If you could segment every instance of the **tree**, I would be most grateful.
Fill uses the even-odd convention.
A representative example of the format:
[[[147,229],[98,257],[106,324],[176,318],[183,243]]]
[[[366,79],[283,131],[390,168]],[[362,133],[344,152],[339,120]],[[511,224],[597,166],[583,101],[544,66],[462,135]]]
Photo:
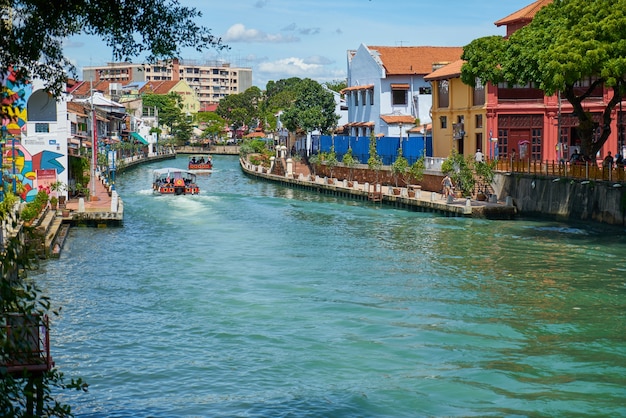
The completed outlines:
[[[294,132],[300,129],[308,133],[317,130],[324,134],[330,133],[337,124],[338,118],[335,113],[335,102],[333,94],[315,81],[307,78],[302,80],[296,87],[296,99],[292,106],[283,113],[282,119],[287,129]]]
[[[244,126],[250,127],[259,123],[259,114],[258,110],[259,104],[263,99],[263,95],[261,91],[258,87],[254,86],[242,93],[227,96],[219,102],[216,112],[219,116],[228,121],[229,124],[235,131]]]
[[[508,40],[500,37],[488,37],[475,40],[465,47],[462,57],[466,62],[462,68],[461,78],[465,83],[474,86],[477,80],[494,83],[505,82],[524,85],[533,82],[549,96],[559,92],[571,103],[579,124],[582,153],[586,155],[596,155],[610,135],[611,114],[626,92],[626,0],[555,0],[537,13],[531,23],[515,32]],[[611,89],[611,98],[603,110],[600,137],[594,142],[594,123],[591,115],[584,107],[584,102],[598,86],[605,86]]]
[[[100,37],[111,47],[113,59],[117,61],[127,61],[147,53],[146,61],[151,62],[179,57],[183,48],[192,47],[199,53],[211,47],[219,49],[227,48],[207,28],[196,24],[194,20],[203,16],[197,9],[180,6],[178,0],[120,0],[98,1],[70,0],[61,1],[17,0],[2,0],[0,7],[2,14],[0,29],[0,69],[6,69],[12,66],[29,77],[42,79],[51,93],[57,97],[63,92],[68,70],[74,77],[77,69],[63,53],[63,43],[66,38],[83,33]]]
[[[226,121],[214,112],[201,112],[197,114],[196,119],[199,123],[204,124],[204,127],[202,137],[205,138],[209,138],[215,140],[224,132],[224,129],[227,124]]]
[[[377,146],[376,142],[377,140],[375,135],[372,130],[369,137],[369,157],[367,161],[367,164],[370,170],[374,170],[376,174],[376,181],[378,184],[379,172],[382,167],[383,163],[377,152]]]

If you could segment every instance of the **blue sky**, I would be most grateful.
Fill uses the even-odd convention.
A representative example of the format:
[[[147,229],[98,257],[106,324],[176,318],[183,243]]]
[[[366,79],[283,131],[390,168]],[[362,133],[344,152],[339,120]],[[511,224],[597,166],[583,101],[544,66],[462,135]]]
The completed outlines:
[[[359,48],[360,44],[394,46],[464,46],[479,36],[504,35],[504,28],[498,28],[492,23],[534,2],[531,0],[343,0],[180,0],[181,5],[198,8],[203,14],[198,23],[211,29],[213,35],[221,37],[231,48],[227,51],[208,50],[203,53],[183,51],[183,59],[201,62],[219,60],[229,62],[234,66],[252,67],[253,71],[253,84],[263,89],[268,81],[292,77],[308,77],[321,82],[346,79],[347,50]],[[103,65],[112,61],[111,50],[97,38],[81,36],[69,39],[65,45],[65,53],[77,67],[80,77],[84,66]],[[142,62],[140,57],[133,62]]]

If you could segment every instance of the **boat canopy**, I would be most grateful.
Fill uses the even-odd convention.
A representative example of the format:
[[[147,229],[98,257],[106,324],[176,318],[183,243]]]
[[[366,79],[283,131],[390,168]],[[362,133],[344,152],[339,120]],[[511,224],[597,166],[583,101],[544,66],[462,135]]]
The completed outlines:
[[[164,168],[160,169],[157,169],[153,172],[155,180],[160,179],[165,179],[169,178],[172,179],[181,178],[195,182],[196,178],[196,174],[189,171],[178,168]]]

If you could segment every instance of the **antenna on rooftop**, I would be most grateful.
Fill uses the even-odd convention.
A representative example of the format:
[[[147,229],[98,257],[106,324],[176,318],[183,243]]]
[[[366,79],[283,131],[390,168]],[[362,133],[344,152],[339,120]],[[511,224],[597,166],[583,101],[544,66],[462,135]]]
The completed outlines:
[[[396,41],[396,46],[404,47],[403,46],[405,45],[403,44],[409,41]]]

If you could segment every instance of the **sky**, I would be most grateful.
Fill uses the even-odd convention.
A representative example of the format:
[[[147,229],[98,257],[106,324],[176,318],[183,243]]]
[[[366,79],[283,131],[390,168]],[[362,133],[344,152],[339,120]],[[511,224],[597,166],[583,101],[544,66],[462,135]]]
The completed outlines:
[[[178,0],[182,6],[197,8],[203,15],[196,20],[200,25],[210,28],[213,36],[220,37],[231,49],[220,51],[210,49],[201,53],[191,50],[182,50],[182,59],[201,63],[219,61],[229,62],[232,67],[252,67],[253,84],[264,90],[268,82],[292,77],[311,78],[321,83],[346,80],[347,74],[347,51],[357,49],[361,44],[388,46],[464,46],[479,37],[505,34],[505,29],[496,27],[494,22],[532,3],[534,0],[282,0]],[[70,38],[64,44],[65,55],[76,65],[80,79],[83,67],[104,65],[112,61],[112,51],[100,39],[83,35]],[[142,62],[140,56],[132,62]]]

